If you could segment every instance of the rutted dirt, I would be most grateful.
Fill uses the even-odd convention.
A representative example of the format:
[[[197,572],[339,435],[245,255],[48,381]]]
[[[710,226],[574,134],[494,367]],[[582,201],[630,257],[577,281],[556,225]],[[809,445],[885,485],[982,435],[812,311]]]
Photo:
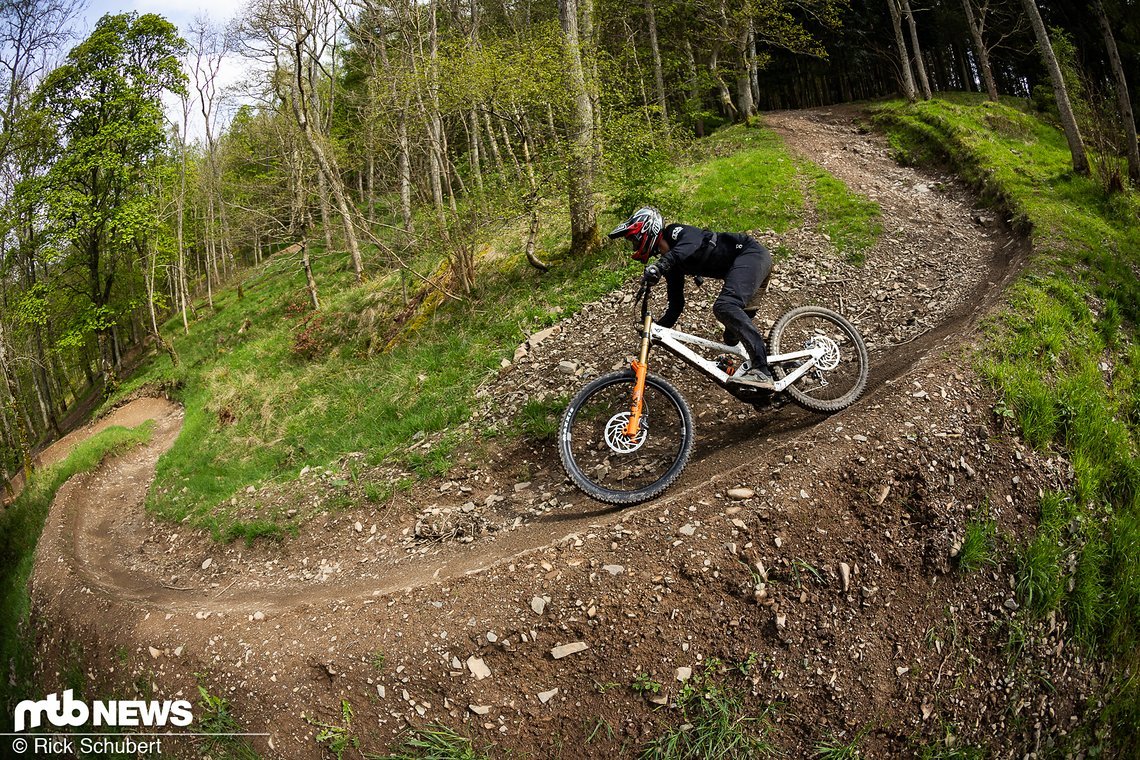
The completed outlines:
[[[235,497],[234,509],[314,517],[283,543],[217,545],[199,530],[155,521],[141,507],[158,458],[179,434],[182,413],[161,401],[134,402],[115,414],[157,419],[153,442],[65,485],[56,499],[37,555],[33,592],[45,691],[77,656],[69,642],[81,641],[92,696],[148,682],[159,697],[196,696],[195,677],[230,701],[243,729],[272,735],[253,742],[268,757],[318,757],[317,723],[342,725],[341,700],[354,706],[353,733],[369,751],[384,749],[406,726],[441,721],[486,744],[543,758],[636,754],[643,742],[685,721],[674,708],[655,706],[630,687],[640,673],[677,696],[676,668],[689,668],[736,690],[752,712],[778,702],[772,740],[796,757],[833,735],[849,738],[868,725],[864,756],[895,757],[953,730],[962,740],[988,744],[997,756],[1019,756],[1067,730],[1092,680],[1059,646],[1060,629],[1029,636],[1012,667],[1004,652],[1012,631],[1024,628],[1003,566],[962,574],[952,560],[967,520],[987,516],[1013,536],[1032,526],[1038,490],[1065,482],[1068,463],[1028,452],[994,429],[993,399],[964,358],[975,321],[1016,271],[1016,242],[951,179],[896,167],[879,138],[863,133],[854,109],[771,114],[767,120],[787,142],[881,204],[885,231],[860,268],[847,263],[810,224],[784,235],[754,230],[771,248],[783,243],[796,254],[778,268],[759,320],[768,322],[798,303],[817,302],[842,310],[868,337],[874,370],[866,398],[829,419],[784,406],[756,413],[657,352],[650,365],[683,389],[696,414],[697,454],[679,484],[657,501],[620,511],[585,499],[565,482],[550,442],[498,434],[471,448],[449,479],[424,482],[379,507],[360,500],[346,510],[320,511],[352,467],[305,469],[291,488],[251,489]],[[523,405],[570,394],[588,378],[626,363],[636,346],[629,292],[620,290],[529,341],[485,387],[468,431],[510,431]],[[681,328],[713,335],[711,284],[693,294]],[[560,660],[549,655],[553,646],[580,640],[589,648]],[[728,498],[734,486],[752,490],[748,498]]]

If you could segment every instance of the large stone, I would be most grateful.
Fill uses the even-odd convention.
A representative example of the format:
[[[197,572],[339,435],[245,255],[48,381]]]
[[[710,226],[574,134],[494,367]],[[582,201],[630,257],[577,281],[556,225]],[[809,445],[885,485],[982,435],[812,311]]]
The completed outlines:
[[[467,667],[477,680],[481,680],[491,675],[491,671],[482,659],[471,655],[466,662]]]
[[[541,703],[545,704],[555,697],[559,693],[559,689],[557,687],[548,691],[541,692],[537,695]]]
[[[727,493],[728,497],[737,500],[744,500],[752,498],[755,494],[753,489],[742,487],[729,489]]]
[[[543,614],[546,604],[545,600],[540,597],[536,596],[532,598],[530,604],[531,608],[536,614],[541,615]]]
[[[558,333],[560,329],[558,326],[553,326],[537,332],[528,337],[526,344],[532,350],[537,347],[548,338]]]
[[[557,660],[588,649],[589,645],[584,642],[575,642],[554,647],[551,651],[552,657]]]

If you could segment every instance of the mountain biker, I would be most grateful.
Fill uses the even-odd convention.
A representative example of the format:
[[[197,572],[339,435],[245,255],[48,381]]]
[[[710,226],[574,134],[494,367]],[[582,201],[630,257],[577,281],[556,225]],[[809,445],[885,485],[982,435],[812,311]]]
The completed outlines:
[[[771,387],[774,383],[763,338],[744,309],[771,271],[772,259],[768,249],[746,234],[712,231],[677,223],[666,226],[659,211],[652,207],[641,207],[607,236],[612,239],[624,237],[630,241],[634,251],[632,258],[646,265],[642,279],[652,285],[664,277],[667,284],[668,308],[656,323],[667,328],[673,327],[684,307],[684,275],[722,279],[724,284],[712,308],[714,315],[725,327],[725,343],[742,342],[751,362],[747,372],[735,374],[729,381]],[[655,255],[659,257],[655,263],[649,264],[649,258]]]

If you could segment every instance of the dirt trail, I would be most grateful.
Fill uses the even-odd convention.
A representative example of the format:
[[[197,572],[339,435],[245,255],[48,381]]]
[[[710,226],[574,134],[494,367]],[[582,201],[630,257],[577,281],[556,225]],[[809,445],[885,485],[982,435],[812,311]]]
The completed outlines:
[[[862,133],[855,109],[771,114],[766,120],[791,146],[880,203],[886,232],[860,268],[844,262],[818,230],[753,231],[770,245],[787,244],[798,256],[778,270],[762,319],[809,299],[842,308],[864,331],[873,350],[873,382],[864,400],[842,414],[824,419],[787,406],[759,413],[727,406],[723,394],[701,390],[678,364],[665,361],[657,369],[685,387],[697,416],[697,454],[682,480],[665,497],[635,508],[607,508],[569,489],[557,469],[557,458],[541,446],[501,451],[502,468],[478,471],[462,494],[448,482],[413,494],[421,510],[433,499],[476,500],[484,494],[509,494],[477,508],[501,528],[466,541],[417,542],[408,515],[386,518],[365,505],[312,522],[282,545],[219,547],[191,529],[157,522],[142,509],[157,460],[177,439],[183,414],[168,402],[141,399],[116,411],[103,424],[133,424],[152,417],[157,423],[152,442],[67,483],[56,498],[38,551],[33,580],[37,614],[60,623],[61,634],[132,648],[134,671],[144,670],[169,689],[190,687],[195,669],[204,668],[236,700],[248,731],[271,726],[277,743],[261,749],[276,757],[315,756],[311,725],[296,717],[317,705],[335,717],[337,694],[376,702],[374,686],[382,686],[374,723],[386,736],[416,718],[473,720],[497,739],[510,732],[514,746],[553,755],[542,733],[524,725],[541,714],[531,698],[512,693],[570,677],[562,664],[513,665],[513,654],[537,642],[593,637],[602,670],[634,655],[600,633],[650,609],[698,606],[680,616],[719,615],[698,584],[690,599],[661,602],[660,583],[678,573],[695,584],[715,563],[693,568],[664,560],[693,532],[676,533],[672,521],[718,526],[734,556],[755,529],[818,548],[833,540],[810,536],[813,526],[850,547],[850,517],[833,526],[818,513],[836,498],[857,493],[847,466],[858,458],[883,479],[861,486],[881,494],[913,467],[888,462],[921,432],[962,457],[1001,458],[969,431],[986,423],[968,372],[939,358],[956,350],[963,331],[1015,272],[1017,247],[991,216],[976,209],[965,191],[950,180],[895,166],[879,138]],[[511,417],[526,401],[569,391],[590,375],[624,362],[633,340],[611,340],[611,327],[626,337],[631,308],[619,292],[573,317],[484,388],[485,410],[470,423],[477,427]],[[502,677],[491,686],[467,683],[464,656],[479,651]],[[936,613],[945,600],[922,591],[886,612],[890,617]],[[707,288],[688,306],[686,329],[712,329]],[[466,699],[505,706],[497,723],[457,712]],[[933,401],[921,378],[944,372],[939,411],[914,412]],[[756,499],[728,507],[725,489],[743,484],[756,488]],[[523,461],[535,469],[535,484],[516,484],[508,464]],[[526,609],[532,595],[560,609],[546,617]],[[928,520],[948,543],[956,516]],[[388,653],[387,668],[362,665],[374,650]],[[880,708],[896,698],[890,688],[868,704]],[[610,612],[610,620],[587,612],[585,599]],[[62,644],[48,637],[43,654],[58,657]],[[864,577],[868,585],[878,570],[863,554]],[[725,579],[739,575],[739,560],[720,570]],[[834,604],[821,602],[819,615],[835,614]],[[576,371],[560,374],[558,364],[569,360]],[[630,536],[654,537],[631,547]],[[894,672],[888,656],[879,670]]]

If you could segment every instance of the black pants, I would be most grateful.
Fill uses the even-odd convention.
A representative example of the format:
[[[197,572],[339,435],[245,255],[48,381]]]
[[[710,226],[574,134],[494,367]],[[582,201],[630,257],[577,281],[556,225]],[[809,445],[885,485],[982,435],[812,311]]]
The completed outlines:
[[[713,305],[713,313],[720,322],[725,325],[725,342],[731,345],[741,341],[754,367],[767,365],[767,352],[764,340],[754,325],[752,319],[745,313],[744,308],[770,273],[772,266],[771,254],[757,242],[743,249],[725,275],[723,288]]]

